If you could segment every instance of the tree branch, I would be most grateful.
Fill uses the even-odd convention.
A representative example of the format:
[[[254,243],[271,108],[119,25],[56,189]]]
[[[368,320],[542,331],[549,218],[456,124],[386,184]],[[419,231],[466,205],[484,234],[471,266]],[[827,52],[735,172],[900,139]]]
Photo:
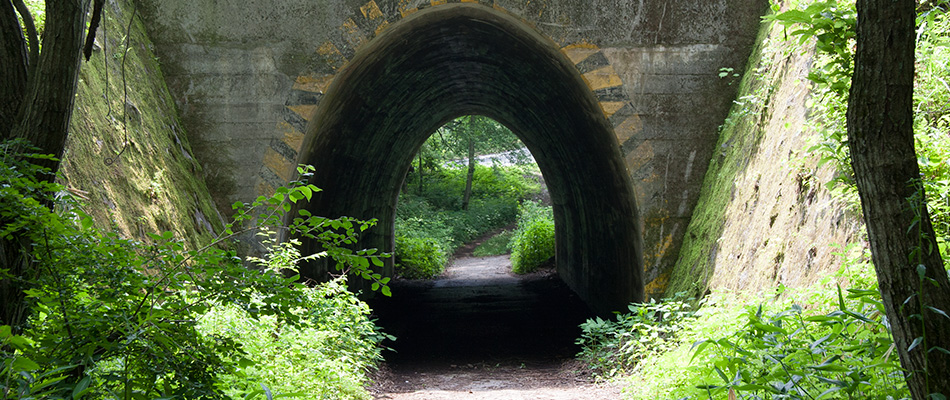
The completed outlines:
[[[86,61],[90,60],[93,47],[98,26],[99,26],[102,13],[102,9],[104,4],[104,0],[95,0],[89,28],[85,41],[83,52]]]
[[[12,0],[13,4],[20,16],[23,22],[23,26],[26,30],[28,35],[29,55],[27,60],[28,78],[32,76],[39,57],[39,39],[31,13],[22,0]]]

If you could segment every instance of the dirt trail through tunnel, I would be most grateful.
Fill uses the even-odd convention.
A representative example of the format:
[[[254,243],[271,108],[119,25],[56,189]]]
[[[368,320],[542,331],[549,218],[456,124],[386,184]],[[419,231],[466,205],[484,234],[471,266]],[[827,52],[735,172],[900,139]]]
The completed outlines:
[[[551,269],[523,276],[510,274],[510,262],[507,256],[477,258],[461,254],[439,278],[427,281],[397,280],[391,284],[394,297],[371,302],[381,326],[399,339],[390,345],[396,352],[386,354],[387,362],[379,374],[372,389],[376,399],[411,400],[473,399],[487,400],[504,399],[619,399],[619,388],[594,384],[586,368],[572,359],[577,351],[574,341],[580,332],[578,325],[591,315],[589,310]]]

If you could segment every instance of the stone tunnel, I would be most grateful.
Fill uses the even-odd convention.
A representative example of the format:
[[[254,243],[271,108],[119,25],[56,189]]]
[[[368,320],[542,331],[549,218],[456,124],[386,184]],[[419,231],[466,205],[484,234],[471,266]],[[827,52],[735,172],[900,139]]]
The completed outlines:
[[[515,132],[534,155],[550,188],[555,209],[558,272],[565,282],[594,309],[603,313],[624,307],[629,301],[662,294],[688,224],[718,132],[738,85],[723,69],[743,69],[767,4],[764,0],[659,1],[653,0],[495,0],[491,1],[399,0],[291,0],[280,2],[217,0],[144,0],[142,13],[198,158],[221,211],[227,214],[233,201],[253,199],[292,179],[297,162],[315,165],[314,183],[325,190],[310,206],[315,213],[380,219],[380,228],[362,244],[392,250],[392,223],[399,188],[414,154],[429,135],[454,117],[470,114],[489,115]]]

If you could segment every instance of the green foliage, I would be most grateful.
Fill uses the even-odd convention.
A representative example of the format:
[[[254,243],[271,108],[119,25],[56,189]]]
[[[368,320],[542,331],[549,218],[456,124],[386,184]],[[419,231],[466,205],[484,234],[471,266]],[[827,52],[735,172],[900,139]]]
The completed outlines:
[[[425,279],[435,277],[443,271],[448,260],[448,252],[442,243],[433,238],[403,236],[398,234],[394,242],[397,250],[396,271],[402,276],[411,279]]]
[[[441,273],[455,249],[487,232],[512,224],[516,218],[519,202],[538,193],[540,186],[525,166],[492,167],[476,166],[472,198],[468,210],[461,210],[461,201],[465,183],[465,168],[444,168],[429,175],[425,191],[420,195],[411,189],[400,194],[396,218],[395,258],[397,272],[402,276],[416,279],[433,277]]]
[[[794,9],[779,13],[777,4],[772,6],[775,13],[764,18],[775,21],[792,30],[789,35],[796,39],[801,53],[810,53],[810,49],[803,45],[815,43],[815,62],[807,78],[814,84],[812,89],[813,97],[811,104],[818,116],[812,123],[814,129],[818,132],[809,151],[821,156],[821,164],[831,163],[839,173],[831,185],[843,183],[847,186],[854,186],[854,180],[847,143],[846,114],[851,79],[854,67],[856,13],[853,0],[810,2],[804,9]]]
[[[370,265],[380,265],[382,256],[372,249],[355,251],[342,247],[355,243],[357,234],[373,225],[373,221],[358,221],[350,218],[330,219],[311,216],[305,210],[288,225],[289,234],[315,238],[327,251],[299,258],[292,241],[279,245],[260,261],[261,268],[249,269],[224,245],[231,236],[246,231],[267,232],[278,227],[293,203],[309,198],[317,188],[298,181],[271,196],[259,198],[250,205],[236,204],[236,222],[228,225],[225,234],[201,249],[189,249],[170,232],[149,235],[149,243],[123,238],[112,232],[100,232],[77,204],[64,197],[55,213],[45,206],[65,191],[60,186],[36,181],[43,172],[27,161],[40,156],[16,151],[26,146],[6,144],[0,168],[0,215],[2,222],[0,238],[27,242],[28,271],[3,270],[4,277],[24,288],[30,312],[25,326],[1,328],[3,362],[0,366],[0,391],[3,398],[64,397],[123,398],[222,398],[226,376],[238,376],[243,369],[256,364],[263,369],[271,368],[240,337],[199,330],[197,322],[218,307],[241,311],[260,325],[275,323],[288,329],[307,329],[328,319],[318,317],[319,307],[343,306],[342,314],[363,316],[364,321],[340,320],[345,326],[325,327],[350,336],[336,342],[360,356],[357,371],[379,355],[366,349],[378,344],[379,334],[367,326],[364,307],[342,295],[325,292],[319,296],[299,283],[293,267],[298,260],[330,256],[340,269],[370,277],[385,293],[387,280],[372,272]],[[299,170],[305,177],[310,169]]]
[[[536,181],[527,178],[533,173],[525,166],[486,166],[478,164],[475,168],[472,186],[472,198],[486,200],[492,199],[509,204],[514,201],[510,209],[515,210],[517,201],[528,197],[539,192],[540,186]],[[467,167],[453,167],[449,166],[433,171],[426,177],[426,183],[422,192],[411,190],[418,187],[416,175],[409,175],[407,184],[412,192],[425,200],[435,208],[445,210],[461,210],[463,194],[465,189]]]
[[[726,398],[729,392],[746,399],[786,398],[791,399],[866,399],[905,398],[909,395],[888,328],[873,269],[869,262],[867,248],[849,244],[835,253],[845,258],[836,276],[829,276],[809,288],[795,289],[780,287],[763,295],[767,300],[745,298],[739,293],[715,292],[705,298],[694,319],[682,327],[669,347],[648,357],[641,357],[640,365],[631,378],[633,398],[694,399]],[[840,279],[868,289],[827,290]],[[794,302],[804,302],[808,307],[800,307]]]
[[[526,201],[519,208],[518,224],[510,243],[512,268],[513,272],[520,274],[532,272],[555,254],[555,228],[552,208],[532,201]]]
[[[456,118],[443,126],[427,140],[424,146],[424,150],[427,154],[440,162],[463,159],[467,158],[469,141],[473,141],[475,153],[479,155],[496,153],[519,149],[523,147],[519,139],[507,127],[488,117],[469,115]]]
[[[678,296],[658,302],[652,300],[648,303],[633,303],[628,306],[629,313],[618,313],[614,321],[604,320],[599,317],[591,319],[580,325],[582,333],[577,343],[582,349],[578,357],[599,373],[607,377],[628,373],[637,366],[641,360],[672,349],[677,332],[681,331],[695,316],[689,303]]]
[[[472,253],[473,256],[480,257],[494,256],[506,254],[510,252],[508,246],[514,233],[506,230],[499,233],[493,236],[475,248]]]
[[[885,312],[878,290],[849,289],[846,302],[839,287],[837,309],[827,314],[807,315],[801,307],[794,305],[777,313],[765,313],[762,306],[749,308],[742,316],[746,323],[743,329],[729,336],[695,342],[693,357],[699,364],[704,376],[696,397],[701,398],[732,391],[742,398],[760,399],[766,398],[807,399],[829,398],[902,398],[908,394],[903,376],[884,317]]]
[[[247,355],[247,361],[238,360],[236,369],[220,377],[225,394],[234,399],[252,398],[264,394],[265,390],[292,397],[328,399],[364,399],[369,397],[363,388],[365,372],[373,368],[377,361],[381,360],[378,344],[384,337],[368,318],[370,309],[345,287],[345,276],[319,286],[303,289],[304,307],[289,310],[302,321],[295,325],[282,324],[275,316],[255,317],[244,309],[233,305],[215,305],[199,320],[199,330],[204,334],[240,342]]]

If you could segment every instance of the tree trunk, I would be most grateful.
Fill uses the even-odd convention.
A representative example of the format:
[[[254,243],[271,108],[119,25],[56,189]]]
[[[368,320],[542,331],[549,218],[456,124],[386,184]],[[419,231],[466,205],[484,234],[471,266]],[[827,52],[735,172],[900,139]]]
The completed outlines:
[[[912,103],[914,68],[915,0],[858,0],[857,48],[847,116],[848,134],[853,165],[879,284],[892,332],[902,365],[908,372],[907,382],[914,399],[924,399],[931,393],[950,394],[950,357],[939,349],[950,349],[950,320],[927,307],[950,312],[950,283],[937,247],[926,203],[914,146]],[[922,280],[917,272],[926,273]]]
[[[476,159],[475,160],[474,141],[469,131],[468,144],[468,166],[465,189],[463,197],[462,208],[467,211],[468,210],[471,197],[473,180],[474,176]]]
[[[27,78],[27,51],[16,12],[11,2],[7,0],[0,0],[0,72],[0,124],[0,140],[12,139],[13,129],[17,124],[16,118],[26,90]]]
[[[40,178],[53,181],[65,148],[69,121],[72,113],[78,77],[83,33],[89,0],[58,0],[46,2],[46,25],[41,54],[35,65],[28,68],[35,73],[27,77],[27,57],[18,23],[9,0],[0,0],[0,52],[0,66],[11,66],[12,70],[3,69],[3,76],[0,80],[0,102],[19,101],[17,114],[0,131],[2,139],[25,138],[43,154],[53,154],[57,160],[30,159],[30,162],[49,169],[51,173]],[[0,323],[16,327],[24,321],[26,306],[23,293],[34,274],[26,256],[31,244],[25,237],[15,237],[10,240],[0,238],[0,267],[9,269],[12,278],[0,280]],[[0,109],[0,118],[9,119],[8,108],[5,103]],[[9,35],[8,26],[17,26],[16,35]],[[18,51],[11,50],[17,42],[22,50]],[[21,81],[17,83],[11,75],[21,76]],[[21,54],[18,62],[15,57],[17,53]]]
[[[30,77],[22,110],[18,116],[18,123],[13,136],[27,139],[44,154],[52,154],[58,159],[63,157],[70,118],[72,113],[79,71],[81,51],[84,37],[85,19],[89,4],[88,0],[58,0],[46,2],[46,24],[41,53],[35,71],[35,76]],[[58,170],[59,160],[38,160],[34,163],[49,168],[53,173]],[[51,175],[49,181],[55,178]]]

